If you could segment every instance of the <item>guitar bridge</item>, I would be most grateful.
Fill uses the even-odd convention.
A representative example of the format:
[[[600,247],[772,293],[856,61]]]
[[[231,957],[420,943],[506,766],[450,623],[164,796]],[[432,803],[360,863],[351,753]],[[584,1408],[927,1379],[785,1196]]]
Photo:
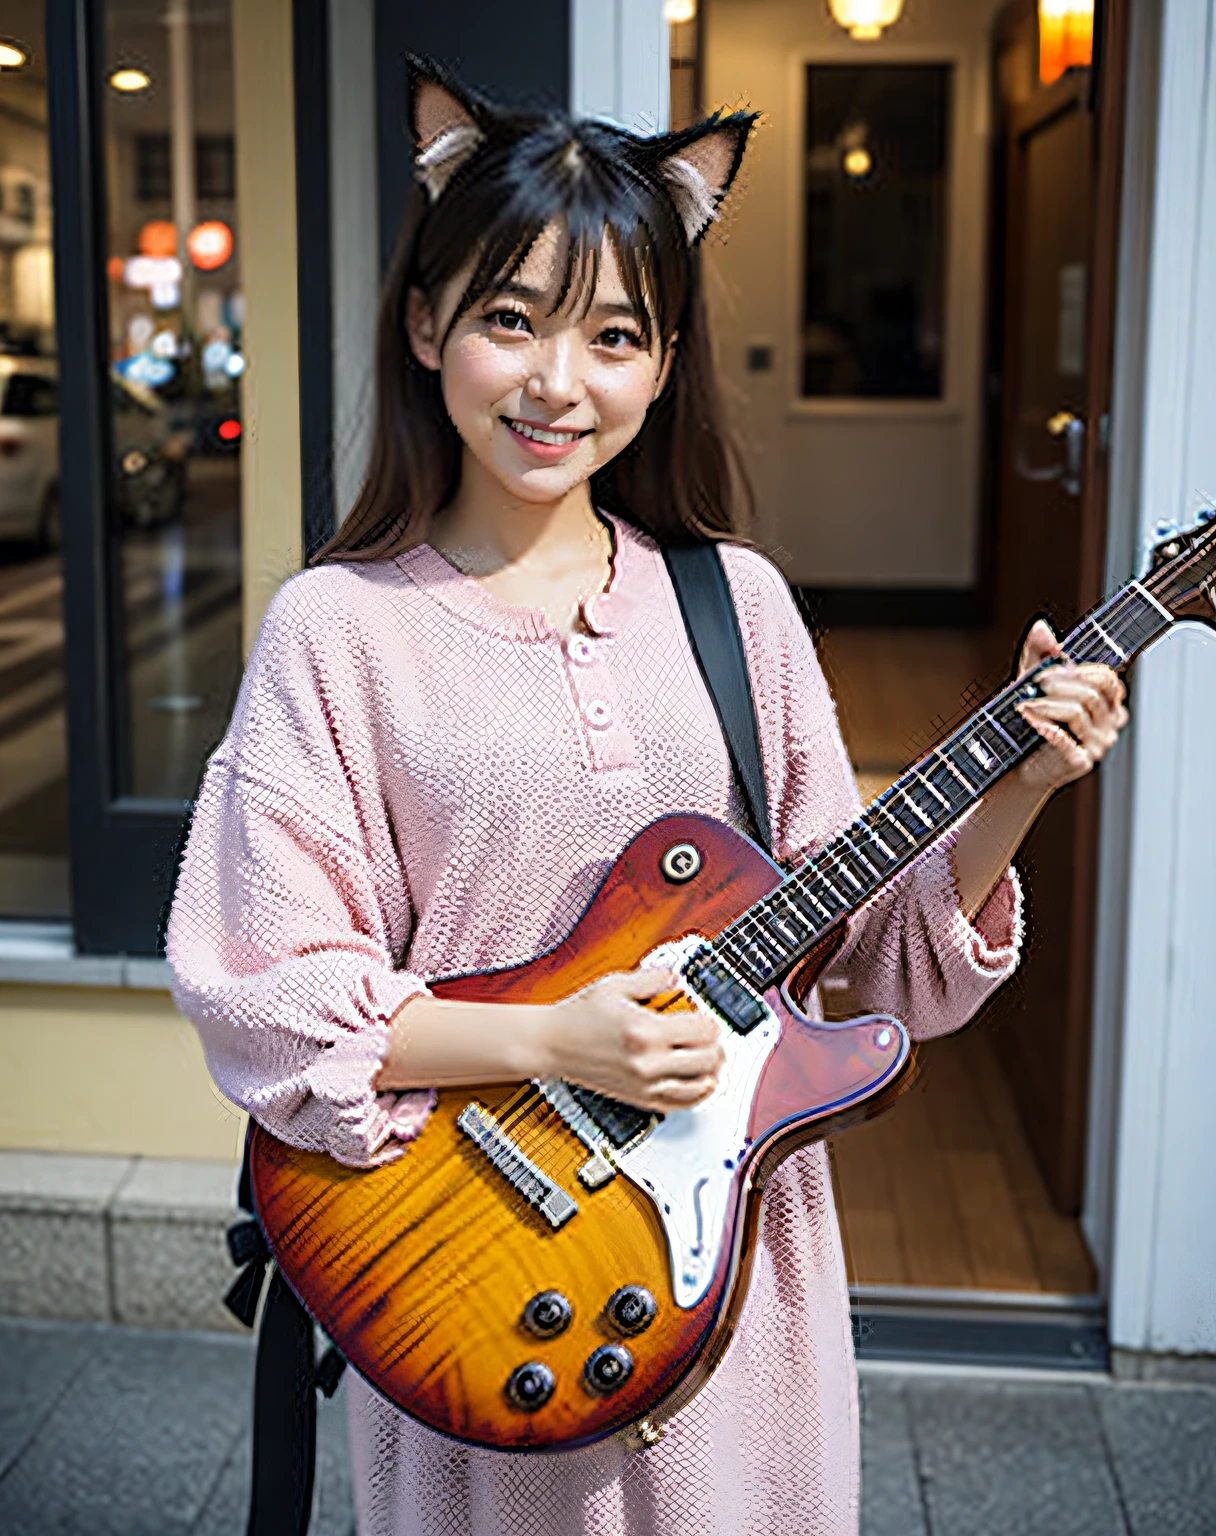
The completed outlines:
[[[557,1231],[578,1211],[578,1203],[525,1155],[491,1113],[475,1101],[468,1104],[457,1120],[458,1126],[478,1147],[513,1188]]]

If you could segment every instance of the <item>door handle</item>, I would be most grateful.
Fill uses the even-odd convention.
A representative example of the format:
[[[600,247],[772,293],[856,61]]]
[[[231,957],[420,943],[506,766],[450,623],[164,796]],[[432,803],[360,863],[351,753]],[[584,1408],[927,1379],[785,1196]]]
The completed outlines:
[[[1079,496],[1081,492],[1081,477],[1083,468],[1086,431],[1086,425],[1083,419],[1068,411],[1060,411],[1053,415],[1045,424],[1048,434],[1054,438],[1063,438],[1065,450],[1065,467],[1059,478],[1061,487],[1068,495]]]

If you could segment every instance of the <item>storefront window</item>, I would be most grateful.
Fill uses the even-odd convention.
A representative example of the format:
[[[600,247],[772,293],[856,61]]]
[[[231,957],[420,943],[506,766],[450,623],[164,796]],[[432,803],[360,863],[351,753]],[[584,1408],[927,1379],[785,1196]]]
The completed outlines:
[[[4,37],[0,66],[0,917],[61,919],[69,912],[68,808],[58,465],[59,413],[52,271],[52,236],[43,4],[20,7],[21,35]]]
[[[117,715],[115,793],[143,800],[179,801],[193,797],[204,758],[223,733],[240,674],[240,468],[244,314],[237,225],[230,5],[222,0],[110,0],[105,9],[104,101],[110,361],[111,537],[118,542],[123,644]]]

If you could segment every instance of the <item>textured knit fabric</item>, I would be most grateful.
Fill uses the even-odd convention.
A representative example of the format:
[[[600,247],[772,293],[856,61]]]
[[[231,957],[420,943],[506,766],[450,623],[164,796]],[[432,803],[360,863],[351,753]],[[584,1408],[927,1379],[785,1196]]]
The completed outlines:
[[[426,1092],[375,1095],[372,1086],[393,1012],[432,977],[526,961],[569,931],[617,853],[649,820],[676,810],[742,819],[727,753],[658,549],[619,521],[609,587],[583,609],[584,629],[564,641],[541,614],[505,607],[425,544],[392,561],[319,567],[287,582],[270,609],[248,669],[229,733],[207,768],[168,933],[177,1004],[196,1024],[221,1091],[283,1139],[361,1166],[405,1155],[432,1102]],[[347,1383],[360,1536],[848,1536],[856,1530],[858,1441],[855,1379],[844,1266],[824,1149],[817,1145],[790,1157],[768,1185],[753,1283],[736,1336],[718,1372],[655,1448],[630,1454],[618,1438],[578,1453],[518,1456],[466,1448],[419,1426],[354,1378]],[[856,921],[831,978],[868,1010],[895,1013],[921,1038],[960,1026],[1017,962],[1021,901],[1011,872],[972,926],[960,912],[945,844],[922,858]],[[791,861],[822,843],[857,813],[857,793],[815,652],[779,572],[760,555],[732,545],[723,554],[741,625],[758,714],[776,856]]]

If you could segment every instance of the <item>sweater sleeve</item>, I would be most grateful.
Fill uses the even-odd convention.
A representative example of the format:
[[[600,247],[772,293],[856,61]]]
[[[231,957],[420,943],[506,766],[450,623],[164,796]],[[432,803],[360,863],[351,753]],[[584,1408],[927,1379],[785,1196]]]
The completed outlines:
[[[1010,868],[972,923],[963,914],[955,882],[952,853],[957,828],[926,851],[851,919],[845,945],[819,984],[830,995],[845,993],[852,1010],[888,1013],[901,1019],[915,1037],[922,1039],[960,1028],[1017,966],[1022,938],[1021,891],[1015,871]],[[810,637],[780,573],[766,559],[750,551],[727,546],[725,560],[743,632],[761,732],[775,857],[789,866],[814,853],[858,814],[861,804],[830,694]]]
[[[391,841],[366,744],[361,742],[359,648],[342,626],[327,571],[297,577],[276,596],[250,659],[228,734],[207,767],[177,884],[166,941],[176,1005],[197,1027],[212,1076],[222,1092],[275,1135],[305,1149],[325,1151],[347,1165],[368,1166],[391,1159],[421,1129],[434,1099],[430,1092],[376,1094],[372,1085],[387,1044],[388,1023],[399,1006],[426,987],[422,979],[395,967],[408,946],[413,919],[398,860],[391,879],[374,851]]]

